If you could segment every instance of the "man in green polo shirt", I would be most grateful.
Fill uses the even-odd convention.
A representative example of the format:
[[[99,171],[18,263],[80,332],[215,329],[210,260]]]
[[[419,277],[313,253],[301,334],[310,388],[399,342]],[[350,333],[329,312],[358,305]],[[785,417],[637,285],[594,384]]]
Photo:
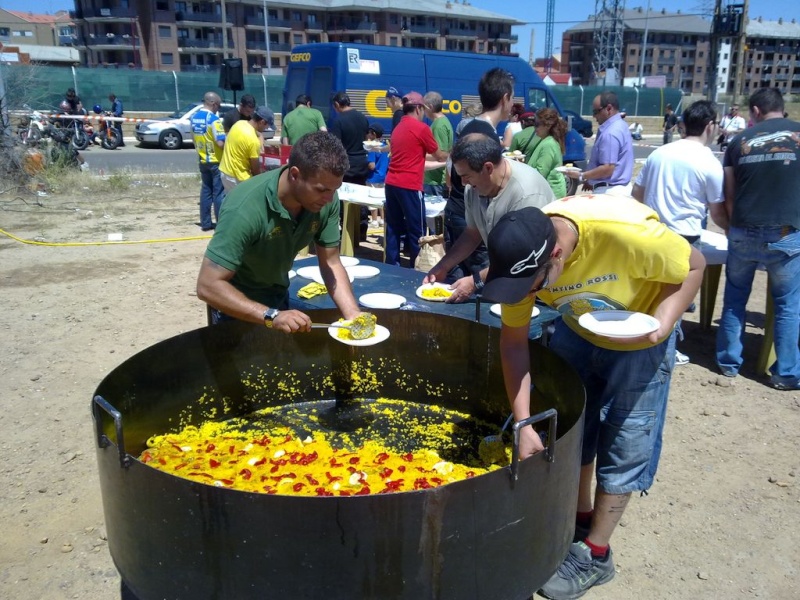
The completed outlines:
[[[288,310],[289,271],[298,252],[314,240],[322,277],[329,293],[345,319],[351,320],[361,314],[345,270],[339,258],[339,219],[340,205],[336,192],[349,165],[347,154],[338,138],[327,132],[314,132],[305,136],[294,145],[287,166],[251,178],[238,185],[226,198],[215,233],[207,248],[197,281],[197,297],[211,306],[213,323],[232,318],[255,323],[262,323],[288,333],[310,330],[311,318],[300,310]]]
[[[296,107],[283,117],[281,128],[282,128],[281,143],[287,145],[294,145],[300,138],[309,133],[317,131],[328,131],[323,117],[320,111],[312,107],[312,99],[304,94],[300,94],[296,99]]]
[[[440,93],[430,90],[424,97],[425,104],[424,109],[425,115],[431,122],[431,131],[440,149],[448,152],[452,149],[454,136],[453,128],[449,120],[443,112],[443,99]],[[445,166],[424,171],[423,191],[426,195],[446,197],[445,190],[446,181]]]

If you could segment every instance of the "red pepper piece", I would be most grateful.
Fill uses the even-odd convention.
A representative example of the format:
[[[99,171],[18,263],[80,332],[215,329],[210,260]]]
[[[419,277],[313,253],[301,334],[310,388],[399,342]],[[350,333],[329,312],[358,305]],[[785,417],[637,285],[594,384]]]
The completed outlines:
[[[405,454],[400,456],[401,459],[407,462],[411,462],[413,459],[413,454],[409,452],[410,453]]]
[[[304,483],[300,482],[297,483],[293,485],[293,489],[295,492],[299,492],[305,485]]]
[[[262,458],[254,463],[253,462],[253,466],[260,466],[265,464],[266,462],[266,458]]]
[[[352,465],[358,464],[360,460],[359,457],[356,456],[349,459],[349,463]]]
[[[391,457],[386,453],[381,453],[377,455],[376,456],[374,460],[375,464],[382,464]]]
[[[215,446],[213,443],[209,443],[206,448],[206,452],[209,453],[214,451],[216,447]]]
[[[230,486],[234,484],[233,480],[229,479],[221,479],[220,481],[224,484]]]
[[[335,495],[333,493],[328,491],[321,487],[317,487],[315,491],[317,496],[331,496]]]
[[[219,467],[221,463],[213,458],[209,460],[209,464],[211,468],[215,468]]]
[[[386,467],[384,467],[379,473],[382,478],[386,479],[391,476],[392,472],[393,474],[393,469]]]
[[[403,472],[407,471],[405,465],[399,465],[398,467],[398,471]]]
[[[312,475],[308,474],[306,474],[305,477],[311,485],[319,485],[319,483]]]
[[[239,473],[239,475],[243,477],[244,480],[250,480],[252,476],[252,472],[248,469],[242,469]]]
[[[229,445],[229,454],[233,454],[235,451],[235,445],[231,445],[230,447]]]
[[[364,485],[359,491],[355,492],[354,496],[355,495],[368,495],[372,492],[370,492],[370,488],[368,486]]]
[[[329,482],[333,483],[333,482],[342,480],[342,476],[337,476],[331,475],[331,473],[326,471],[326,475],[329,481]]]

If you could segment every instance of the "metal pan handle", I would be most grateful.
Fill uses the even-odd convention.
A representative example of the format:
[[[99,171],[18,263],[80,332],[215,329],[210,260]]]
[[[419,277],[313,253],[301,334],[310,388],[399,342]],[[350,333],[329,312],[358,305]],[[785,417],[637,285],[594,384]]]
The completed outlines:
[[[98,395],[93,398],[92,407],[92,412],[95,424],[97,443],[99,448],[105,448],[112,444],[111,440],[103,433],[103,417],[101,410],[111,417],[114,421],[120,464],[122,468],[127,468],[130,464],[130,458],[125,449],[121,413],[102,397]]]
[[[557,421],[557,412],[555,408],[551,408],[547,410],[522,420],[514,423],[512,427],[513,437],[513,441],[512,456],[510,468],[511,468],[512,481],[517,481],[518,477],[520,430],[524,427],[529,426],[548,419],[550,420],[549,424],[544,452],[544,456],[548,462],[554,462],[554,447],[556,439]]]

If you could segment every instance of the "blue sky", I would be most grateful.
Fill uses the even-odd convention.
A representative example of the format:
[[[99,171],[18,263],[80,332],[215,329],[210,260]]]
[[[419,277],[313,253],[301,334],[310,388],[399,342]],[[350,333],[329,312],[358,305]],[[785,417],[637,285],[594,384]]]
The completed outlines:
[[[541,57],[544,51],[545,31],[544,20],[546,12],[546,0],[513,0],[503,3],[493,0],[470,0],[473,6],[515,18],[531,24],[524,26],[516,27],[512,30],[519,35],[519,42],[513,49],[527,60],[529,54],[531,31],[534,30],[534,41],[535,57]],[[555,0],[554,48],[560,48],[562,33],[574,24],[584,21],[594,12],[595,0]],[[782,2],[777,0],[750,0],[750,17],[755,18],[760,16],[767,20],[777,20],[780,16],[787,20],[794,18],[800,21],[800,3],[795,0]],[[38,13],[53,13],[62,9],[69,10],[74,9],[74,2],[66,0],[0,0],[0,8],[11,10],[31,10],[32,5]],[[664,8],[671,12],[680,11],[693,14],[712,11],[714,0],[651,0],[650,5],[652,11],[659,11]],[[627,9],[647,6],[647,0],[626,0]],[[723,0],[723,6],[732,2]]]

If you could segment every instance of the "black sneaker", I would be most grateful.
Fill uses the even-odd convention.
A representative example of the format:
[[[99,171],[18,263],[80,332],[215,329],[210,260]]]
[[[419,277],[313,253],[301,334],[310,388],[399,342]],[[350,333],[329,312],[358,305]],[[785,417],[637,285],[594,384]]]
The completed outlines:
[[[593,558],[589,547],[582,542],[576,542],[571,545],[569,553],[557,571],[539,591],[540,594],[553,600],[571,600],[581,597],[592,587],[606,583],[615,577],[611,548],[604,559]]]

